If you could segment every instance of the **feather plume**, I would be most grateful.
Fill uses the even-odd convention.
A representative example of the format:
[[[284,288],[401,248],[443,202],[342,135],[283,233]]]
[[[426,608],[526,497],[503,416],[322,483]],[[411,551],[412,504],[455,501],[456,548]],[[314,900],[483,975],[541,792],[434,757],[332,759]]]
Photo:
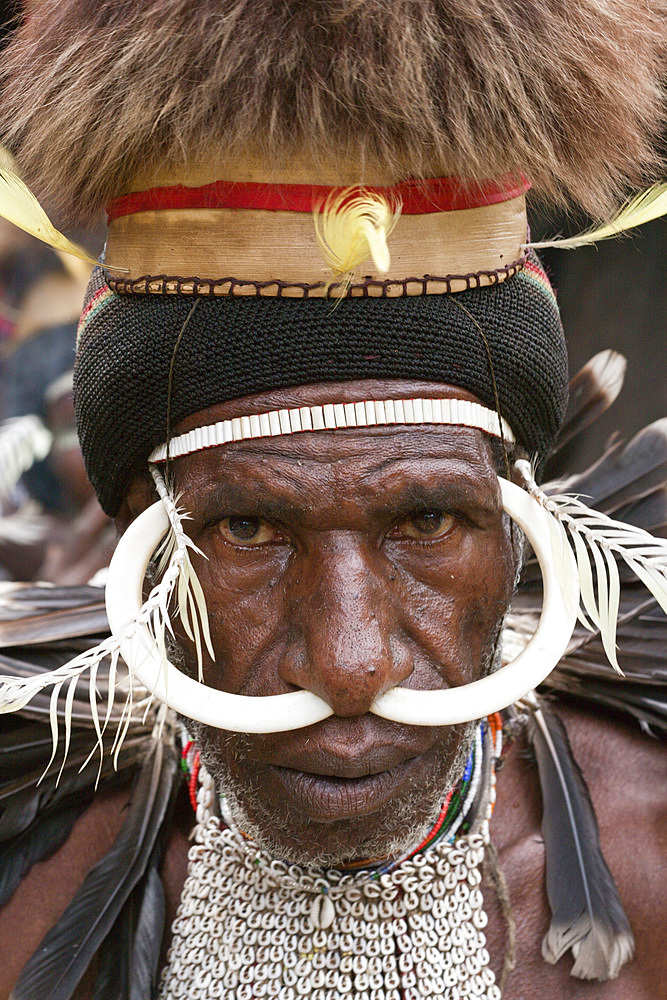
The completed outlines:
[[[347,188],[330,195],[322,206],[317,206],[313,213],[317,239],[324,257],[334,274],[334,280],[343,278],[343,292],[350,281],[357,267],[370,257],[379,273],[387,273],[390,266],[390,256],[387,239],[399,220],[401,209],[400,201],[392,204],[382,195],[359,188]]]
[[[616,673],[609,663],[598,627],[589,622],[593,630],[577,625],[561,662],[544,683],[545,688],[583,699],[596,706],[630,716],[649,734],[667,733],[667,617],[621,559],[618,569],[622,582],[616,636],[618,661],[624,676]],[[661,420],[643,429],[629,442],[617,442],[590,468],[567,479],[543,484],[545,495],[569,493],[591,496],[590,504],[601,513],[627,523],[626,527],[647,531],[663,537],[667,534],[667,493],[665,489],[667,421]],[[521,583],[507,618],[503,635],[503,655],[506,662],[521,650],[534,632],[542,603],[542,584],[536,560],[530,555],[524,564]]]
[[[115,678],[119,656],[119,639],[111,637],[91,649],[87,650],[56,669],[42,673],[17,671],[17,673],[0,675],[0,713],[15,712],[25,708],[34,698],[50,688],[51,692],[49,715],[53,739],[53,761],[59,745],[59,726],[64,726],[66,752],[73,719],[74,697],[77,685],[85,675],[105,659],[110,657],[109,676],[109,688],[116,691]],[[131,675],[128,679],[129,694],[119,719],[117,732],[122,732],[133,711],[132,690],[132,680]],[[91,698],[90,705],[97,728],[100,724],[100,707],[97,699]],[[58,713],[58,698],[64,685],[67,694],[64,711]],[[107,720],[111,707],[110,703],[107,707]]]
[[[5,420],[0,425],[0,501],[8,497],[24,473],[36,462],[43,460],[49,453],[52,441],[52,435],[37,416],[31,414]]]
[[[522,474],[530,492],[553,517],[553,524],[559,532],[565,545],[569,544],[574,555],[578,572],[581,607],[578,614],[580,622],[589,630],[598,629],[609,661],[616,670],[620,672],[616,654],[616,633],[620,599],[620,576],[616,558],[621,559],[650,592],[663,609],[667,612],[667,541],[656,537],[637,527],[611,518],[588,507],[577,498],[569,495],[547,495],[537,487],[529,463],[519,459],[515,464],[518,471]]]
[[[577,629],[560,664],[544,683],[547,689],[565,693],[634,718],[648,735],[667,735],[667,618],[650,598],[642,600],[634,593],[623,602],[618,625],[618,656],[625,676],[618,676],[609,666],[598,632],[588,633],[583,628]]]
[[[59,806],[70,797],[84,796],[95,788],[97,775],[95,769],[85,770],[90,756],[90,737],[86,732],[76,737],[72,751],[64,762],[50,758],[40,766],[24,772],[21,768],[21,760],[14,760],[16,776],[0,785],[0,842],[8,841],[28,828],[39,814]],[[101,772],[112,784],[116,774],[134,766],[147,737],[145,727],[135,726],[131,737],[125,743],[117,761],[105,757]],[[59,750],[64,751],[64,739],[59,744]]]
[[[158,873],[158,866],[161,859],[159,840],[154,849],[145,874],[131,894],[98,952],[97,960],[98,970],[94,986],[92,1000],[148,1000],[153,997],[164,930],[165,906],[164,890]]]
[[[656,143],[663,127],[664,13],[661,0],[571,0],[567,3],[508,3],[504,0],[322,0],[306,3],[263,0],[133,0],[87,4],[70,0],[42,0],[13,36],[0,65],[0,130],[40,197],[78,217],[95,217],[110,198],[130,190],[137,179],[151,187],[154,163],[186,183],[188,165],[211,167],[210,180],[224,176],[224,166],[246,154],[259,154],[267,168],[266,180],[287,180],[290,162],[359,166],[331,182],[388,184],[405,177],[450,174],[477,180],[523,171],[540,197],[577,200],[596,217],[606,217],[631,186],[636,189],[660,173]]]
[[[88,586],[66,587],[56,587],[46,584],[11,584],[0,584],[0,649],[20,645],[32,645],[46,643],[57,643],[62,640],[69,642],[77,637],[108,634],[108,629],[103,592],[100,588]]]
[[[548,495],[565,493],[591,497],[595,508],[610,516],[614,516],[629,504],[634,504],[646,497],[658,494],[664,486],[667,476],[667,418],[661,418],[638,432],[629,442],[617,441],[587,470],[545,486],[544,490]],[[628,516],[623,518],[647,530],[653,531],[658,527],[655,518],[652,523],[638,523]]]
[[[28,727],[21,727],[12,740],[12,733],[2,733],[2,751],[1,760],[3,780],[0,784],[0,907],[5,904],[25,874],[34,863],[50,856],[67,837],[76,819],[86,807],[95,792],[97,773],[95,769],[84,770],[91,740],[85,730],[74,736],[65,768],[55,761],[44,774],[44,766],[51,752],[51,736],[42,723],[33,723]],[[110,757],[105,759],[101,773],[107,790],[124,781],[143,756],[150,731],[136,726],[125,744],[116,769]]]
[[[570,381],[568,405],[563,423],[551,454],[556,453],[602,415],[616,400],[623,386],[627,364],[626,360],[618,351],[606,350],[597,354],[586,363]]]
[[[98,950],[96,959],[97,971],[91,1000],[128,1000],[132,955],[132,945],[137,919],[137,911],[139,904],[139,886],[132,893],[120,912],[112,928]],[[146,993],[144,998],[152,1000],[152,994]]]
[[[81,259],[92,265],[96,265],[97,261],[88,255],[84,250],[73,243],[53,226],[46,213],[36,198],[20,178],[11,170],[0,168],[0,216],[54,249]]]
[[[11,996],[11,1000],[69,1000],[95,953],[111,929],[132,891],[144,874],[165,817],[178,775],[177,759],[170,731],[167,740],[155,739],[151,751],[147,753],[133,793],[126,820],[114,845],[101,861],[90,871],[81,888],[58,922],[47,934],[23,970]]]
[[[214,656],[210,633],[204,593],[190,560],[190,550],[202,554],[183,530],[183,522],[189,516],[179,509],[158,468],[153,465],[151,471],[157,490],[168,514],[171,530],[157,554],[157,570],[159,574],[167,566],[161,586],[167,581],[161,603],[153,616],[152,629],[164,661],[166,660],[165,627],[172,631],[168,611],[168,604],[173,590],[177,587],[177,599],[178,613],[186,633],[195,644],[197,656],[199,681],[203,680],[202,653],[202,640],[212,660]]]
[[[128,622],[123,635],[111,635],[94,647],[85,650],[55,669],[37,673],[33,669],[21,670],[19,666],[10,674],[0,675],[0,713],[20,711],[49,688],[52,692],[48,710],[53,739],[53,758],[57,752],[60,726],[64,727],[65,738],[63,764],[67,754],[77,687],[86,674],[90,674],[90,718],[96,733],[96,745],[102,758],[102,738],[111,719],[117,728],[111,753],[117,758],[132,718],[139,706],[147,713],[152,701],[136,683],[129,669],[126,685],[118,685],[117,680],[121,644],[124,637],[129,636],[141,625],[148,626],[166,663],[166,631],[172,632],[169,610],[173,595],[177,597],[179,614],[186,632],[195,644],[201,679],[203,646],[213,655],[204,595],[191,563],[189,553],[195,546],[183,529],[183,519],[158,470],[153,469],[156,485],[169,516],[171,528],[159,546],[156,555],[162,578],[152,589],[134,622]],[[101,663],[108,659],[105,710],[101,699],[97,699],[95,680]],[[113,712],[114,697],[125,694],[125,700],[119,715]],[[64,711],[58,712],[58,699],[63,689],[65,693]],[[140,699],[140,706],[135,704],[137,693]]]
[[[141,900],[132,948],[132,957],[130,981],[129,1000],[143,1000],[154,995],[154,989],[157,978],[165,915],[165,901],[164,890],[158,872],[158,865],[161,859],[161,852],[158,847],[154,851],[141,887]]]
[[[667,182],[654,185],[627,201],[611,221],[601,226],[594,227],[574,237],[544,241],[525,245],[525,249],[541,249],[546,248],[571,249],[593,244],[619,235],[667,214]]]
[[[599,710],[610,710],[635,720],[647,735],[667,735],[667,618],[653,599],[639,593],[642,584],[636,583],[624,586],[617,628],[617,655],[622,674],[616,673],[609,663],[598,629],[590,631],[578,624],[559,664],[544,682],[541,689],[584,700]],[[541,593],[522,584],[506,620],[503,633],[503,662],[508,662],[523,649],[535,631],[542,602]]]
[[[63,844],[68,837],[76,820],[87,807],[91,796],[80,796],[58,809],[50,810],[43,814],[10,842],[8,846],[0,851],[0,908],[4,906],[33,864],[47,859]]]
[[[551,924],[543,942],[542,953],[545,960],[553,964],[570,948],[576,960],[570,974],[579,978],[604,980],[615,978],[634,952],[633,936],[613,879],[602,854],[594,809],[582,774],[573,757],[565,729],[558,717],[535,699],[530,706],[529,734],[537,758],[543,803],[542,829],[545,843],[547,892],[552,913]]]

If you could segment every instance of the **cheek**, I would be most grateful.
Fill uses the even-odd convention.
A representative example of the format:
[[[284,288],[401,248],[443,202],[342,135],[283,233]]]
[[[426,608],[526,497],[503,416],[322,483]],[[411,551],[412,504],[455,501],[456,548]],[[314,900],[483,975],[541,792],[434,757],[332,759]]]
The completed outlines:
[[[426,654],[451,684],[467,683],[479,676],[479,668],[492,650],[500,622],[507,610],[513,591],[514,563],[508,527],[500,523],[495,530],[467,530],[450,546],[424,546],[418,557],[406,547],[392,551],[391,556],[401,590],[403,627],[407,640]]]
[[[194,557],[193,564],[205,594],[212,641],[216,656],[214,664],[205,656],[204,669],[206,682],[224,690],[250,695],[267,693],[263,681],[270,664],[275,664],[285,643],[288,625],[285,610],[284,592],[281,583],[289,557],[278,550],[267,560],[244,555],[239,559],[226,558],[216,551],[218,546],[209,546],[207,552],[208,558]]]

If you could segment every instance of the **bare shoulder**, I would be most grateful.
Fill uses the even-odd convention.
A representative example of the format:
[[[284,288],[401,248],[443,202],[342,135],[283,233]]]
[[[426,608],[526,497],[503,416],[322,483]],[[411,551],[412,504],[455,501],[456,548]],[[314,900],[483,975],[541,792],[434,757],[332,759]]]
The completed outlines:
[[[81,886],[90,869],[102,858],[112,845],[122,825],[130,793],[127,789],[97,796],[77,821],[68,839],[51,858],[33,866],[4,908],[0,909],[0,1000],[7,1000],[23,966],[36,949],[44,935],[58,920]]]
[[[567,728],[574,755],[585,776],[597,814],[603,851],[618,887],[635,936],[636,958],[622,970],[618,979],[605,983],[587,983],[570,977],[571,957],[564,956],[555,967],[545,964],[541,956],[541,943],[550,919],[544,884],[544,850],[541,833],[541,800],[536,766],[522,738],[513,746],[498,777],[498,800],[492,826],[492,835],[508,885],[512,908],[517,922],[516,967],[508,979],[504,996],[509,1000],[539,996],[544,1000],[563,1000],[570,997],[609,1000],[655,1000],[659,982],[665,982],[667,961],[661,942],[664,932],[663,911],[666,885],[664,859],[666,813],[664,744],[642,734],[637,727],[578,708],[562,705],[556,708]],[[504,948],[503,920],[497,903],[487,888],[491,921],[490,943],[496,969],[501,967]]]

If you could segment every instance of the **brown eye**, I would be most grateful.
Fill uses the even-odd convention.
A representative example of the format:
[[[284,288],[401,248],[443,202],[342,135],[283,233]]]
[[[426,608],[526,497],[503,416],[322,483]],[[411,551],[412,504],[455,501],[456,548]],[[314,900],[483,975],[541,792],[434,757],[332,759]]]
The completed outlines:
[[[224,539],[232,544],[249,547],[262,545],[277,540],[279,533],[272,525],[260,518],[240,515],[228,517],[219,522],[217,526],[218,530]]]
[[[420,540],[429,540],[443,537],[451,530],[455,522],[455,517],[452,513],[437,511],[422,511],[417,514],[395,526],[388,535],[392,538],[412,538]]]

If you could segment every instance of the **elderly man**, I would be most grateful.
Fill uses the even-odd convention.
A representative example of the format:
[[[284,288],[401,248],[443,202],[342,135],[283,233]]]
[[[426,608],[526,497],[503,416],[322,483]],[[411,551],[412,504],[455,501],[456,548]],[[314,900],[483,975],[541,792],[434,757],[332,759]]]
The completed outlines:
[[[544,4],[527,22],[522,6],[459,10],[459,4],[309,3],[190,4],[174,0],[169,5],[48,4],[48,40],[38,11],[13,41],[3,73],[6,134],[31,176],[47,148],[60,151],[41,187],[85,213],[105,205],[110,226],[104,262],[93,274],[79,325],[75,386],[79,433],[92,484],[122,533],[106,586],[111,638],[48,674],[5,676],[0,687],[2,709],[44,711],[59,752],[87,755],[77,720],[101,750],[102,790],[58,853],[17,887],[0,920],[29,920],[2,984],[15,1000],[79,996],[252,999],[259,997],[384,1000],[473,997],[571,996],[569,969],[557,959],[572,947],[576,976],[595,979],[591,997],[653,997],[658,974],[658,886],[632,891],[656,850],[656,751],[635,734],[572,709],[566,715],[601,817],[603,846],[628,908],[627,918],[598,844],[595,818],[560,723],[531,694],[566,651],[579,606],[614,663],[619,582],[616,555],[664,602],[664,545],[565,497],[548,497],[536,483],[566,414],[568,364],[555,298],[527,236],[524,196],[531,180],[543,194],[572,194],[591,209],[608,211],[615,188],[652,157],[646,134],[658,125],[655,85],[660,40],[652,2],[640,34],[618,6]],[[543,614],[508,620],[526,534],[545,577]],[[175,740],[179,739],[197,816],[190,853],[182,809],[172,814]],[[526,738],[515,719],[528,713],[542,786],[551,927],[539,956],[548,921],[536,778],[520,752]],[[125,823],[115,839],[126,796],[111,785],[109,756],[140,771]],[[161,954],[160,870],[171,915],[169,950]],[[41,913],[30,898],[38,879],[50,888]],[[111,92],[124,125],[98,113]],[[641,861],[627,849],[626,829],[643,848]],[[503,727],[519,744],[503,757]],[[66,761],[64,774],[76,788],[79,771]],[[469,101],[487,83],[489,100]],[[619,98],[632,77],[632,101]],[[484,869],[496,885],[481,891]]]
[[[180,808],[167,838],[164,877],[169,913],[179,910],[162,981],[162,996],[313,995],[327,983],[331,995],[374,995],[363,984],[372,977],[376,996],[394,996],[394,989],[423,989],[423,979],[443,978],[453,997],[447,953],[427,954],[445,936],[434,904],[447,898],[447,846],[443,840],[402,864],[441,823],[453,790],[460,800],[445,820],[450,828],[465,815],[473,830],[463,837],[483,848],[493,781],[490,769],[480,779],[484,793],[473,809],[464,776],[477,726],[423,727],[395,724],[369,712],[378,695],[398,685],[427,690],[471,683],[486,674],[498,661],[498,639],[517,573],[517,540],[501,507],[495,453],[482,431],[458,427],[373,427],[241,441],[176,460],[176,487],[190,516],[189,534],[203,554],[196,561],[208,609],[214,658],[204,655],[204,677],[211,686],[254,697],[306,688],[325,700],[335,713],[318,723],[288,733],[242,734],[187,722],[211,778],[200,787],[197,836],[185,885],[187,808]],[[562,713],[593,793],[606,853],[635,933],[637,959],[615,980],[589,987],[592,997],[652,997],[660,974],[660,885],[645,874],[658,855],[660,756],[652,742],[618,724],[574,708]],[[491,833],[507,883],[498,894],[487,886],[473,925],[486,940],[491,969],[501,970],[507,950],[507,898],[516,922],[516,967],[507,980],[506,995],[571,996],[570,962],[545,965],[539,950],[548,922],[537,774],[522,752],[523,734],[503,760]],[[128,794],[108,791],[99,796],[56,856],[29,875],[0,916],[0,928],[9,956],[5,989],[74,896],[90,866],[112,848]],[[471,399],[471,393],[443,384],[390,380],[313,386],[257,395],[200,410],[176,429],[182,431],[246,413],[367,398]],[[322,879],[329,868],[349,877],[349,900],[331,883],[334,915],[307,928],[318,893],[298,879]],[[398,873],[429,889],[430,906],[421,895],[416,910],[400,908],[401,899],[363,893],[376,882],[386,890]],[[118,515],[122,528],[153,502],[152,488],[142,473],[133,480]],[[462,909],[479,881],[475,863],[451,889]],[[197,659],[192,642],[182,635],[182,664],[196,677]],[[228,843],[221,838],[212,788],[222,794]],[[376,950],[378,927],[390,928],[391,953]],[[296,934],[271,922],[274,913],[296,921]],[[641,851],[629,852],[621,829],[630,830]],[[12,933],[18,919],[24,929],[18,941]],[[243,977],[248,967],[266,980]],[[262,991],[274,981],[283,993]],[[492,977],[483,995],[495,996]]]

